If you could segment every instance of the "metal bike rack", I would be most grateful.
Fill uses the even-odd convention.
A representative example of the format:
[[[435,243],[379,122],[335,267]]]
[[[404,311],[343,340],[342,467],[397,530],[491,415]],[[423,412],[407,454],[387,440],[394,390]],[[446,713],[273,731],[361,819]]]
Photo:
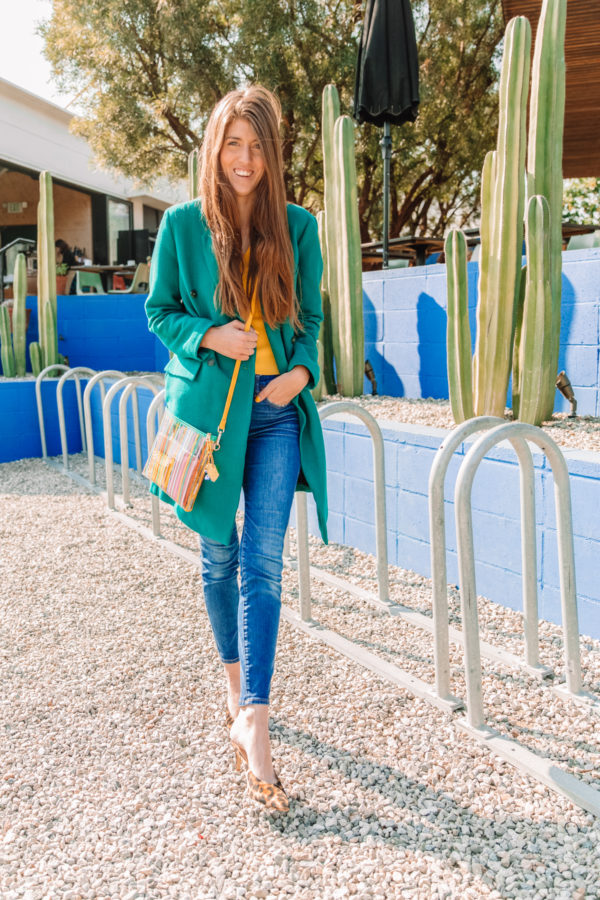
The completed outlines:
[[[87,367],[75,367],[67,370],[60,378],[57,385],[57,407],[63,464],[65,468],[69,468],[67,437],[64,408],[63,393],[63,388],[65,381],[75,377],[76,383],[76,391],[78,410],[78,414],[83,451],[86,451],[86,436],[80,383],[79,379],[81,375],[95,375],[97,371]]]
[[[105,379],[121,379],[126,377],[123,372],[116,370],[104,370],[95,374],[86,386],[83,397],[84,417],[88,458],[89,480],[91,484],[96,484],[95,471],[95,461],[91,409],[91,393],[96,384],[100,382],[101,402],[101,407],[103,405],[106,393],[104,382]]]
[[[42,452],[42,458],[47,460],[47,449],[43,411],[43,405],[41,391],[41,383],[48,373],[52,371],[68,371],[69,367],[63,364],[54,364],[44,368],[37,377],[35,387],[37,411],[41,442]]]
[[[448,619],[444,485],[449,464],[455,451],[466,438],[475,433],[506,424],[501,417],[483,416],[468,420],[455,428],[444,440],[436,454],[429,476],[429,515],[431,552],[432,606],[434,629],[434,654],[436,691],[439,697],[450,697],[449,639],[459,643],[463,643],[463,634],[455,629],[450,629]],[[539,664],[539,637],[537,603],[537,566],[535,536],[535,500],[533,462],[527,443],[521,438],[509,437],[519,459],[522,535],[523,600],[525,641],[525,662],[502,649],[480,641],[480,648],[482,655],[513,667],[525,668],[529,673],[541,678],[548,678],[554,675],[552,668]]]
[[[569,474],[563,455],[554,441],[542,430],[526,423],[513,422],[500,425],[480,437],[467,454],[460,468],[455,489],[455,509],[458,549],[459,575],[465,658],[465,674],[467,690],[467,720],[470,728],[477,729],[484,727],[482,687],[474,556],[471,498],[472,485],[477,468],[488,451],[504,439],[522,442],[530,441],[540,447],[550,462],[554,478],[562,613],[566,671],[567,695],[573,698],[587,700],[587,696],[582,690],[582,684],[576,592]],[[523,528],[523,552],[535,563],[535,515],[530,528]],[[533,580],[533,590],[528,590],[529,609],[526,615],[537,617],[537,582]],[[537,631],[530,620],[530,644],[536,637],[536,647],[530,646],[529,651],[537,650]],[[519,455],[519,464],[522,472],[528,468],[523,465],[523,457]],[[524,581],[531,577],[532,573],[530,569],[524,576]]]
[[[107,502],[110,509],[115,509],[113,473],[112,432],[111,411],[112,401],[118,392],[129,385],[141,386],[150,389],[155,396],[161,389],[151,381],[156,378],[155,374],[147,376],[128,376],[117,381],[109,390],[104,400],[103,407],[103,429],[105,449],[106,482]],[[128,449],[125,450],[125,455],[123,459],[123,444],[122,427],[123,421],[122,408],[120,404],[119,417],[119,425],[121,445],[121,466],[124,492],[128,486]],[[136,442],[139,438],[139,415],[136,430]],[[125,426],[125,439],[127,430]]]
[[[152,447],[156,434],[155,420],[156,416],[162,417],[165,405],[165,389],[163,388],[152,400],[146,416],[146,424],[147,444],[148,448]],[[153,535],[156,537],[161,537],[160,526],[160,500],[155,494],[151,494],[152,526]]]
[[[380,605],[387,607],[389,603],[389,579],[388,570],[385,483],[385,465],[383,437],[379,426],[373,416],[355,403],[348,401],[334,401],[323,406],[319,411],[320,421],[339,413],[346,413],[358,419],[367,426],[373,442],[374,487],[376,530],[376,547],[378,594]],[[301,616],[304,622],[311,619],[310,605],[310,570],[308,546],[308,522],[306,493],[297,491],[296,497],[298,570]]]

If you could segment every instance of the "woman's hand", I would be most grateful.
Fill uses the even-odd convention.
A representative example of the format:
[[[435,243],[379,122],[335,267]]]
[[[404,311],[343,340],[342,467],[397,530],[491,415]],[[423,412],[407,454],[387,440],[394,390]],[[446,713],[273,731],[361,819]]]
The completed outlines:
[[[267,399],[272,403],[278,406],[284,406],[291,402],[292,399],[297,396],[308,383],[310,375],[308,369],[302,365],[297,365],[290,372],[284,373],[272,379],[255,398],[256,402],[260,402],[264,399]]]
[[[255,351],[257,343],[257,332],[251,327],[248,332],[244,330],[244,322],[234,319],[224,325],[220,326],[213,326],[207,329],[200,344],[202,348],[210,349],[235,360],[248,360]]]

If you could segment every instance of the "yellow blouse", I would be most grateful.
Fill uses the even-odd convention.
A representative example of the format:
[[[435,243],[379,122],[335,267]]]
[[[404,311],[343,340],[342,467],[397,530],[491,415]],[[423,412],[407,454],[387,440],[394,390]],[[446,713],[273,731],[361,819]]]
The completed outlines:
[[[251,326],[257,332],[258,336],[256,351],[255,370],[255,374],[260,375],[274,375],[279,374],[279,372],[266,331],[263,319],[260,301],[256,301]],[[246,285],[247,281],[249,263],[250,249],[248,249],[244,255],[242,276],[244,285]],[[255,298],[255,293],[251,299],[251,304]]]

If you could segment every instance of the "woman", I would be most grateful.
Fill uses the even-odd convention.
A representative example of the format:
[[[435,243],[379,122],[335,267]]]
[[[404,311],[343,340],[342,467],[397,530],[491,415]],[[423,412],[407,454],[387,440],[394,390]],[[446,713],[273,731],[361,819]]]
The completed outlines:
[[[227,423],[215,460],[219,478],[203,483],[191,513],[176,507],[178,517],[200,535],[205,602],[227,681],[227,721],[238,767],[246,766],[249,796],[273,809],[288,810],[288,800],[273,768],[268,727],[268,708],[280,612],[283,541],[295,490],[310,490],[315,498],[321,532],[325,542],[327,513],[324,447],[320,421],[310,391],[318,381],[317,340],[322,316],[320,290],[322,263],[315,217],[296,205],[286,203],[279,127],[281,112],[276,97],[260,85],[227,94],[214,109],[207,126],[202,149],[199,200],[170,208],[163,217],[152,261],[150,292],[146,306],[150,328],[174,354],[166,367],[166,404],[173,414],[202,431],[216,434],[236,360],[242,360]],[[240,542],[234,520],[242,489],[244,496],[244,524]],[[167,502],[174,503],[154,485],[150,489]]]

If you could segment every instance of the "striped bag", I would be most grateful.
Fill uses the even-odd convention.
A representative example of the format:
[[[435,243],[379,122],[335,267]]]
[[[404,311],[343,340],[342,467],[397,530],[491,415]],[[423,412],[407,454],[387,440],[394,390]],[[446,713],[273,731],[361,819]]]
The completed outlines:
[[[203,480],[216,481],[219,474],[214,463],[213,453],[219,450],[221,437],[225,430],[228,415],[241,363],[238,359],[235,364],[216,440],[210,434],[198,430],[179,419],[166,409],[160,424],[159,430],[142,473],[187,512],[191,511]],[[250,315],[245,323],[244,331],[250,330],[255,307],[255,301],[253,298]]]
[[[216,445],[210,434],[202,432],[183,422],[166,409],[148,459],[142,473],[186,511],[191,511],[203,480],[207,478],[212,481],[216,480],[218,473],[212,456]]]

